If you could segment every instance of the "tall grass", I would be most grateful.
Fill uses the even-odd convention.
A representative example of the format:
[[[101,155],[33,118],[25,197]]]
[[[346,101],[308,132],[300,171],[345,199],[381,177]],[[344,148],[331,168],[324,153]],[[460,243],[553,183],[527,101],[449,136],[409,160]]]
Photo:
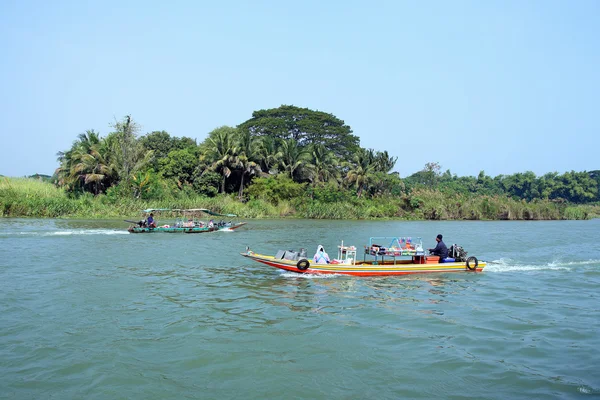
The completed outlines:
[[[444,220],[545,220],[570,219],[587,219],[599,215],[597,211],[600,207],[596,207],[584,205],[572,205],[567,207],[561,203],[557,203],[547,200],[539,200],[532,202],[527,202],[503,196],[468,196],[463,194],[445,193],[433,190],[417,190],[405,197],[405,209],[421,219]]]
[[[206,208],[223,214],[235,214],[242,218],[257,218],[293,216],[296,212],[289,202],[281,202],[276,206],[262,200],[254,200],[245,204],[236,200],[235,196],[220,196],[213,198],[201,196],[184,196],[176,198],[157,200],[146,200],[106,196],[102,195],[95,197],[88,193],[75,197],[69,197],[63,189],[56,188],[52,184],[29,178],[10,178],[2,177],[0,181],[0,215],[7,217],[59,217],[102,218],[139,217],[142,210],[150,208],[175,208],[179,209],[200,208]],[[163,213],[163,217],[171,217],[177,213]]]
[[[289,201],[281,201],[276,205],[261,199],[251,200],[245,203],[239,202],[234,195],[221,195],[213,198],[183,195],[179,197],[159,200],[145,200],[102,195],[95,197],[89,193],[76,197],[69,197],[63,189],[56,188],[51,184],[34,179],[2,177],[0,181],[0,215],[7,217],[96,218],[139,218],[141,210],[149,208],[207,208],[220,213],[235,214],[240,218],[266,218],[291,217],[321,219],[366,219],[397,218],[415,220],[526,220],[587,219],[600,217],[600,205],[569,205],[543,200],[528,202],[500,196],[472,196],[461,194],[451,194],[433,190],[416,190],[402,197],[392,197],[368,199],[357,199],[340,202],[323,202],[300,198]],[[172,217],[175,213],[162,213],[161,218]]]

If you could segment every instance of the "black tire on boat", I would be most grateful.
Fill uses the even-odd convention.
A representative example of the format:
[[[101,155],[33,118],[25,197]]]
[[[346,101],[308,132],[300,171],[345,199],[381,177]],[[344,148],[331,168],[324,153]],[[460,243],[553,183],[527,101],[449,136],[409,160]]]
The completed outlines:
[[[476,257],[472,256],[466,260],[466,268],[472,271],[476,271],[476,270],[478,266],[478,260]]]
[[[304,271],[308,268],[310,264],[308,260],[307,259],[303,259],[298,261],[297,265],[296,265],[299,270]]]

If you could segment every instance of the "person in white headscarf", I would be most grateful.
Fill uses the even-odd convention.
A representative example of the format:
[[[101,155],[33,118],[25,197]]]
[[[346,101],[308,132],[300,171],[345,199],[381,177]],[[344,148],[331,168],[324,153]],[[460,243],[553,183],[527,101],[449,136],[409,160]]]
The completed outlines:
[[[322,264],[326,263],[330,263],[330,259],[328,255],[325,251],[322,245],[318,245],[317,251],[316,252],[313,258],[314,263],[318,263]]]

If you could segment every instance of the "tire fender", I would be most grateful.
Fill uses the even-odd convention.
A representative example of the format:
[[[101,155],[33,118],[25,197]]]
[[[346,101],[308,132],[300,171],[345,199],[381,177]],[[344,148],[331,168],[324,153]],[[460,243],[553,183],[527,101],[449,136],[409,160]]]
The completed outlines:
[[[476,270],[478,266],[478,260],[476,257],[472,256],[466,260],[466,266],[468,270],[472,271],[476,271]]]
[[[296,266],[299,270],[304,271],[309,268],[310,264],[310,262],[306,259],[300,259],[296,265]]]

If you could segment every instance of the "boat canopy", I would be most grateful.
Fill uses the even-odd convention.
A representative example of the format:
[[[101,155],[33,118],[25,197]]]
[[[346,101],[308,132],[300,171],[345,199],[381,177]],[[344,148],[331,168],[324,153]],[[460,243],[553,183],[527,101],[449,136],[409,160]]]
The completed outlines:
[[[157,208],[155,209],[151,209],[141,210],[145,213],[148,213],[160,211],[169,211],[183,213],[190,213],[201,212],[214,216],[237,217],[237,215],[233,214],[223,214],[212,211],[204,208],[186,209],[179,209]]]

